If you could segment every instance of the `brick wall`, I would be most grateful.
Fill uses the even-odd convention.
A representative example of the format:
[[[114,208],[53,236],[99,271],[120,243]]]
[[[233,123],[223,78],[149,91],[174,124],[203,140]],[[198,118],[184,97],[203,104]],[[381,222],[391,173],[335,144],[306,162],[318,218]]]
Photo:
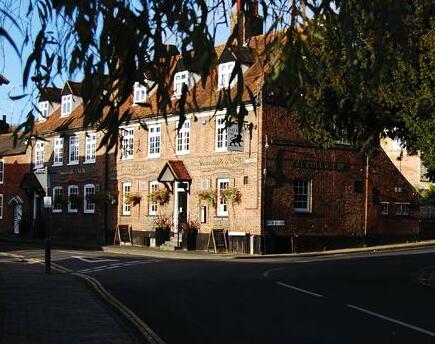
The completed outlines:
[[[216,122],[212,111],[208,115],[190,119],[190,153],[183,155],[176,155],[176,121],[170,118],[167,125],[163,120],[159,121],[161,128],[161,153],[159,158],[148,158],[148,132],[141,128],[138,124],[134,125],[134,159],[128,160],[122,160],[118,151],[117,167],[112,170],[112,178],[117,180],[119,190],[122,190],[122,185],[127,182],[132,184],[131,192],[138,193],[142,196],[140,204],[133,207],[130,215],[126,216],[122,214],[122,194],[119,195],[118,220],[120,224],[131,224],[134,231],[152,231],[155,216],[149,216],[149,183],[156,180],[163,167],[168,160],[182,160],[192,179],[188,200],[188,212],[191,219],[200,220],[200,206],[207,206],[207,222],[201,225],[201,233],[207,233],[213,228],[221,228],[260,234],[261,223],[260,219],[261,181],[258,146],[259,127],[257,115],[251,112],[245,121],[253,123],[255,127],[252,131],[252,140],[249,140],[249,134],[246,129],[245,135],[244,152],[217,152],[215,148]],[[237,187],[241,191],[242,197],[241,203],[229,209],[229,217],[218,217],[215,209],[199,199],[198,194],[201,190],[203,180],[208,180],[210,187],[215,191],[217,187],[216,183],[218,178],[229,178],[231,186]],[[171,200],[164,210],[160,206],[160,212],[173,215],[173,208],[174,196],[171,194]],[[157,122],[147,121],[149,125]]]
[[[267,220],[284,220],[284,226],[270,226],[266,229],[271,233],[279,235],[340,236],[363,236],[367,230],[367,235],[385,235],[414,234],[418,232],[418,198],[414,190],[389,160],[383,151],[369,159],[368,195],[366,184],[366,157],[344,145],[338,145],[332,149],[323,149],[312,146],[304,139],[295,120],[282,108],[269,106],[265,110],[265,131],[271,144],[267,152],[267,182],[265,215]],[[302,180],[311,181],[311,212],[295,212],[294,207],[294,182]],[[410,216],[395,216],[395,202],[409,202]],[[381,217],[381,202],[390,202],[390,214]],[[366,196],[367,198],[367,227],[366,224]],[[397,187],[401,187],[401,192],[395,192]]]

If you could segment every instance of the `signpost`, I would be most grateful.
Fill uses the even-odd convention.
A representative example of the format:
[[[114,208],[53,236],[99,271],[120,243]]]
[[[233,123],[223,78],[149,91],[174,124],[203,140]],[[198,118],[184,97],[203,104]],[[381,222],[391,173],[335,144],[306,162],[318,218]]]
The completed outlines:
[[[51,254],[50,233],[50,225],[49,221],[50,217],[49,214],[52,207],[52,200],[51,196],[45,196],[43,199],[44,210],[45,208],[47,213],[46,220],[46,224],[45,245],[45,270],[46,274],[51,272]]]

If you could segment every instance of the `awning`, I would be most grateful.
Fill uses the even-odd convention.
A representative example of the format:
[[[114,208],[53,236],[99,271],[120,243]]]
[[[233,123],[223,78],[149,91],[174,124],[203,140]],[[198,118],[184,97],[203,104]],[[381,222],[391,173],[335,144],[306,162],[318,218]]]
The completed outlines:
[[[44,187],[40,182],[37,177],[34,173],[30,172],[30,173],[25,174],[22,180],[20,185],[21,189],[25,190],[25,192],[30,196],[32,192],[36,192],[37,193],[41,196],[45,196],[45,191]]]
[[[183,161],[175,160],[170,160],[165,164],[160,173],[158,177],[158,181],[164,184],[172,191],[172,184],[175,182],[191,182],[191,178],[185,166]]]

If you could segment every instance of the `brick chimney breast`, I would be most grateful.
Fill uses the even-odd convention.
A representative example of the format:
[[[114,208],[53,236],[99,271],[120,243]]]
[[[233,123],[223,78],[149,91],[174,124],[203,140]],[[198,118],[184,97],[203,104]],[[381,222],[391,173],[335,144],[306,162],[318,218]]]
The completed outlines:
[[[258,13],[258,0],[233,0],[233,6],[235,2],[237,4],[236,9],[231,15],[231,31],[237,30],[236,35],[238,44],[242,45],[252,37],[263,34],[263,19]]]

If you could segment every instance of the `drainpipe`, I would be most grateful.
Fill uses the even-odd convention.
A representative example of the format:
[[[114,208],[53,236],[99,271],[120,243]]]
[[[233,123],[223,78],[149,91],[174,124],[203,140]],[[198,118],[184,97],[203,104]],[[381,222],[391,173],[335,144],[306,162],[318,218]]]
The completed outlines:
[[[364,222],[364,237],[365,241],[367,239],[368,223],[368,213],[369,193],[369,157],[370,156],[366,155],[366,159],[365,178],[365,203]]]
[[[105,146],[105,150],[104,161],[105,165],[104,174],[104,191],[105,197],[106,199],[107,198],[108,186],[108,165],[109,167],[108,160],[108,155],[107,146]],[[108,218],[107,220],[108,212],[108,207],[107,200],[105,199],[104,206],[104,218],[103,223],[104,221],[104,236],[103,240],[105,244],[109,243],[108,240],[109,236],[108,229]]]
[[[266,234],[265,236],[266,226],[265,210],[266,202],[266,189],[267,167],[267,151],[269,147],[268,138],[267,134],[265,137],[264,150],[264,155],[263,176],[263,190],[261,206],[262,210],[261,212],[262,220],[262,236],[263,242],[262,253],[265,254],[266,252]]]

